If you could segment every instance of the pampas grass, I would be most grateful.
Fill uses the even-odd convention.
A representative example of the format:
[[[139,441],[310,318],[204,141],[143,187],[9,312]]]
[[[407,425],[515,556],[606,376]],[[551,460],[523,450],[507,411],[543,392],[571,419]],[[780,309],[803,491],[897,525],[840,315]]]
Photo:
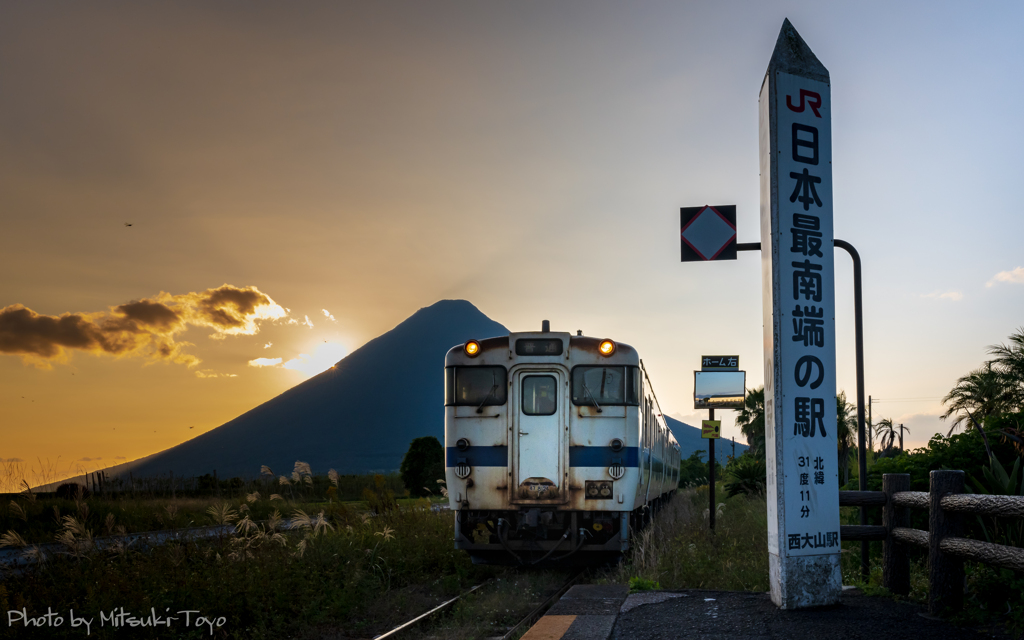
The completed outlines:
[[[9,504],[9,510],[12,515],[20,519],[25,522],[27,522],[27,516],[20,504],[13,500],[11,500]]]
[[[27,542],[16,532],[12,530],[9,530],[0,537],[0,547],[10,546],[13,547],[22,547],[27,546]]]
[[[215,524],[225,525],[233,522],[238,519],[238,512],[231,508],[230,503],[224,502],[220,504],[212,506],[207,509],[207,513],[211,516]]]

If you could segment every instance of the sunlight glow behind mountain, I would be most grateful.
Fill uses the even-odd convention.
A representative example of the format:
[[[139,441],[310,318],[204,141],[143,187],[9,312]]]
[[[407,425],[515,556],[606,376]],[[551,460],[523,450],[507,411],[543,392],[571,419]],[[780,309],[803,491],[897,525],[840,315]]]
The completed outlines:
[[[300,372],[308,376],[312,376],[327,370],[348,354],[346,347],[340,343],[330,342],[325,342],[319,344],[311,350],[312,354],[302,353],[280,366],[284,368]]]

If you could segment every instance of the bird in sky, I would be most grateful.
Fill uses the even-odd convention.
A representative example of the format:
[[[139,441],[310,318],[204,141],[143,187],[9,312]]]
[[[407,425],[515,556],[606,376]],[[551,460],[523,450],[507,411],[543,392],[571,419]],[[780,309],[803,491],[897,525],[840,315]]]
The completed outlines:
[[[132,223],[129,223],[125,222],[124,225],[126,227],[131,227],[132,225]]]

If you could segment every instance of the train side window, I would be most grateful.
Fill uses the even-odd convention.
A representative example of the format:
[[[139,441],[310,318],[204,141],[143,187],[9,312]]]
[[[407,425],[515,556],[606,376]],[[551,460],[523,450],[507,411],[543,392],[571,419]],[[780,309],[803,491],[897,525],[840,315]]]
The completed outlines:
[[[628,376],[626,394],[626,404],[631,405],[638,405],[641,394],[640,389],[642,380],[639,367],[634,367],[626,367]]]
[[[524,377],[522,381],[522,410],[525,415],[553,415],[557,408],[556,394],[557,388],[556,377],[533,375]]]
[[[459,367],[445,367],[445,405],[452,406],[499,406],[507,403],[507,370],[501,366],[461,366]]]

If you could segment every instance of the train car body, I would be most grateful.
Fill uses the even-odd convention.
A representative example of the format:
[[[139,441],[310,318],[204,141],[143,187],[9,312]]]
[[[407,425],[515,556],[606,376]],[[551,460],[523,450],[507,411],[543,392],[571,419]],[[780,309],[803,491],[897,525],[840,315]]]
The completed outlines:
[[[637,351],[626,344],[561,332],[524,332],[468,342],[451,348],[445,358],[445,449],[448,498],[456,514],[455,547],[468,551],[476,564],[573,564],[593,562],[598,556],[615,557],[629,548],[630,532],[640,527],[652,511],[672,496],[678,483],[680,448],[665,422]]]

